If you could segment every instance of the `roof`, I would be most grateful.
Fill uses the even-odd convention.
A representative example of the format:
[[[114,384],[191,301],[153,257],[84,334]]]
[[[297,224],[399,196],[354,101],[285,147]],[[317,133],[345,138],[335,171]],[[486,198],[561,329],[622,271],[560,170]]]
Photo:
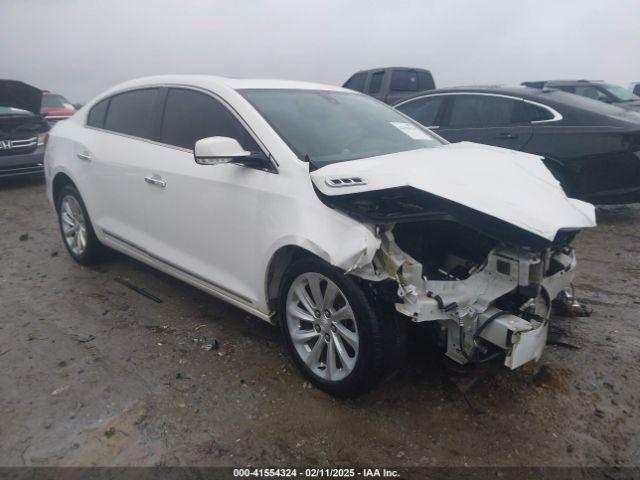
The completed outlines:
[[[197,86],[204,88],[218,86],[225,86],[234,90],[251,89],[301,89],[314,90],[347,91],[337,86],[316,83],[288,80],[266,79],[252,79],[236,78],[208,75],[161,75],[140,78],[128,81],[118,85],[110,90],[120,90],[139,86],[154,85],[162,85],[179,84]]]
[[[528,85],[539,84],[547,86],[557,86],[583,84],[597,83],[601,83],[603,81],[599,80],[576,79],[574,80],[548,80],[532,81],[522,82],[522,85]]]
[[[429,94],[436,93],[446,93],[465,92],[490,93],[517,96],[536,96],[540,95],[542,91],[539,89],[523,86],[488,85],[481,85],[479,86],[461,86],[442,88],[434,90],[428,91]],[[422,92],[415,96],[423,95],[427,92]]]
[[[430,70],[423,68],[416,67],[394,66],[385,66],[387,67],[382,67],[359,70],[353,74],[350,78],[357,74],[364,73],[377,72],[387,70],[407,70],[425,72],[431,74]]]

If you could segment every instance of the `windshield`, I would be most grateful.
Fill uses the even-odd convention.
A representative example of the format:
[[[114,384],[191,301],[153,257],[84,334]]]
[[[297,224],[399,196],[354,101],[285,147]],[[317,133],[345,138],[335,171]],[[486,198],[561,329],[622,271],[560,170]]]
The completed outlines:
[[[617,101],[624,102],[629,102],[633,101],[640,100],[640,97],[636,95],[630,91],[622,87],[617,85],[607,84],[603,84],[600,86],[617,99]]]
[[[317,166],[333,163],[438,146],[444,143],[426,130],[391,108],[365,95],[345,92],[310,90],[245,90],[241,92],[292,149],[301,160],[307,157]]]
[[[63,96],[55,94],[44,94],[42,100],[42,108],[62,109],[75,110],[74,106],[66,99]]]

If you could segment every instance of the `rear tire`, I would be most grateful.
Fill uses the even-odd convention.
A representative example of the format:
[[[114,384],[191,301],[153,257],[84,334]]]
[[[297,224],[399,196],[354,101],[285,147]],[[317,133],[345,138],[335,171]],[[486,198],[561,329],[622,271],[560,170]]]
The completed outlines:
[[[81,265],[91,265],[99,262],[103,255],[104,248],[97,238],[85,206],[80,194],[76,188],[70,185],[66,185],[61,189],[56,200],[56,206],[60,231],[64,245],[72,258]]]
[[[355,397],[369,391],[382,379],[385,373],[385,344],[396,346],[395,342],[383,333],[382,321],[360,287],[352,278],[318,258],[306,258],[293,263],[286,272],[281,287],[279,301],[280,323],[285,342],[294,362],[305,378],[318,388],[332,395],[340,397]]]

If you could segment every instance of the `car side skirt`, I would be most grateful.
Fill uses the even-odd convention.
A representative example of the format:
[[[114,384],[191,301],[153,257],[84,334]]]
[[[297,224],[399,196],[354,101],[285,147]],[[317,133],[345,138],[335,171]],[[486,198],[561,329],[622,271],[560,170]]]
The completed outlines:
[[[142,248],[132,243],[109,231],[103,229],[99,231],[102,235],[101,241],[110,247],[115,249],[163,272],[210,294],[235,306],[255,316],[274,325],[274,312],[266,313],[251,305],[251,300],[235,293],[231,292],[212,282],[163,259],[154,255]]]

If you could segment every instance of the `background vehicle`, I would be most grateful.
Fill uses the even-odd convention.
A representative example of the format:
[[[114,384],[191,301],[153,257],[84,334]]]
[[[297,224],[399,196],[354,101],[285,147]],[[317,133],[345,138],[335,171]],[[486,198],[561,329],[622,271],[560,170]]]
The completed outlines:
[[[469,141],[533,153],[545,157],[547,166],[562,183],[570,196],[598,203],[640,202],[640,117],[637,113],[557,90],[541,90],[524,87],[471,87],[435,90],[399,102],[395,107],[452,142]]]
[[[640,97],[640,82],[635,82],[630,84],[629,90],[633,92],[635,95]]]
[[[391,104],[401,99],[419,92],[434,89],[435,84],[431,73],[427,70],[417,68],[395,67],[382,68],[367,70],[358,72],[351,77],[342,87],[365,93],[384,102]]]
[[[599,81],[579,80],[556,80],[554,81],[546,81],[524,82],[521,85],[539,89],[546,88],[553,88],[578,95],[607,103],[613,104],[623,108],[640,111],[640,96],[639,96],[620,86]]]
[[[39,114],[42,91],[36,88],[19,81],[7,80],[0,80],[0,177],[8,177],[30,175],[41,175],[43,171],[44,148],[46,144],[50,127]]]
[[[462,364],[501,354],[510,369],[539,358],[545,345],[551,301],[572,282],[576,261],[570,243],[579,230],[596,224],[593,206],[567,197],[538,157],[472,144],[451,145],[389,107],[362,94],[335,87],[298,82],[226,79],[200,76],[171,76],[140,79],[119,85],[91,102],[76,116],[55,126],[46,157],[47,192],[56,209],[62,236],[69,254],[82,265],[96,260],[104,243],[227,301],[267,321],[279,321],[288,348],[301,372],[318,387],[335,395],[354,396],[370,388],[396,363],[407,322],[427,322],[438,331],[446,356]]]
[[[48,91],[44,91],[42,102],[41,112],[45,117],[48,122],[52,125],[61,120],[65,120],[74,115],[76,111],[76,107],[64,97],[62,95],[53,93]]]

